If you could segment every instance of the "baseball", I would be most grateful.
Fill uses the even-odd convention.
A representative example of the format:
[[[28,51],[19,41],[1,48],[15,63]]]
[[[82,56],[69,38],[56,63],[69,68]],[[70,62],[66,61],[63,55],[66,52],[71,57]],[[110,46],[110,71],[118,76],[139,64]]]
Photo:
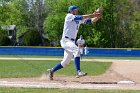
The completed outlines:
[[[102,8],[99,8],[94,12],[101,13],[103,12],[103,9]]]
[[[99,7],[96,11],[96,12],[100,12],[100,11]]]

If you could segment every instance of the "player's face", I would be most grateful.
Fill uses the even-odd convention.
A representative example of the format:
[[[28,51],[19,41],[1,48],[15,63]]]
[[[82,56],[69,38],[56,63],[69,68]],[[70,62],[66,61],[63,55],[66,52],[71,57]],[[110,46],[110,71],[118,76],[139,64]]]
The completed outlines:
[[[78,9],[74,10],[73,9],[73,14],[76,15],[78,14]]]

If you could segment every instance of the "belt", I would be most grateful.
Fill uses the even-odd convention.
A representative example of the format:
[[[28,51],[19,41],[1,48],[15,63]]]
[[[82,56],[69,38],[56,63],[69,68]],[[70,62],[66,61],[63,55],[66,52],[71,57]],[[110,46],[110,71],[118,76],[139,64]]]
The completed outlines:
[[[67,36],[64,37],[67,38],[73,41],[74,41],[76,40]]]

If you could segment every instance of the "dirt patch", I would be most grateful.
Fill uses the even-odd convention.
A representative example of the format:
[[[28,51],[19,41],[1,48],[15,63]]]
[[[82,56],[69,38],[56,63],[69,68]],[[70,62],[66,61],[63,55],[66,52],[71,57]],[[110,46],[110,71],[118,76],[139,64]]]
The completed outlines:
[[[122,78],[126,80],[130,80],[136,82],[136,83],[140,83],[140,60],[113,60],[112,63],[113,61],[112,67],[111,67],[113,72],[117,74],[122,77]]]

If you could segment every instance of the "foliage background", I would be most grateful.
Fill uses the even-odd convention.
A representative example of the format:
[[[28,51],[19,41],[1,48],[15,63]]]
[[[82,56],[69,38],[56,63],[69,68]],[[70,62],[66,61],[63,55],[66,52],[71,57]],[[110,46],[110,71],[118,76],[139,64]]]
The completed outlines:
[[[140,48],[140,36],[139,38],[140,32],[140,0],[0,0],[0,26],[7,25],[15,24],[18,28],[17,37],[21,36],[21,35],[29,29],[32,28],[36,29],[40,34],[41,36],[42,45],[45,45],[46,41],[45,42],[44,38],[47,39],[47,46],[60,46],[60,41],[63,30],[63,26],[65,17],[68,11],[68,7],[71,5],[75,5],[79,7],[79,13],[80,15],[93,13],[98,7],[102,7],[104,9],[103,13],[103,17],[97,22],[93,24],[91,24],[81,25],[79,31],[77,39],[82,34],[85,40],[86,40],[86,44],[90,47],[107,48]]]

